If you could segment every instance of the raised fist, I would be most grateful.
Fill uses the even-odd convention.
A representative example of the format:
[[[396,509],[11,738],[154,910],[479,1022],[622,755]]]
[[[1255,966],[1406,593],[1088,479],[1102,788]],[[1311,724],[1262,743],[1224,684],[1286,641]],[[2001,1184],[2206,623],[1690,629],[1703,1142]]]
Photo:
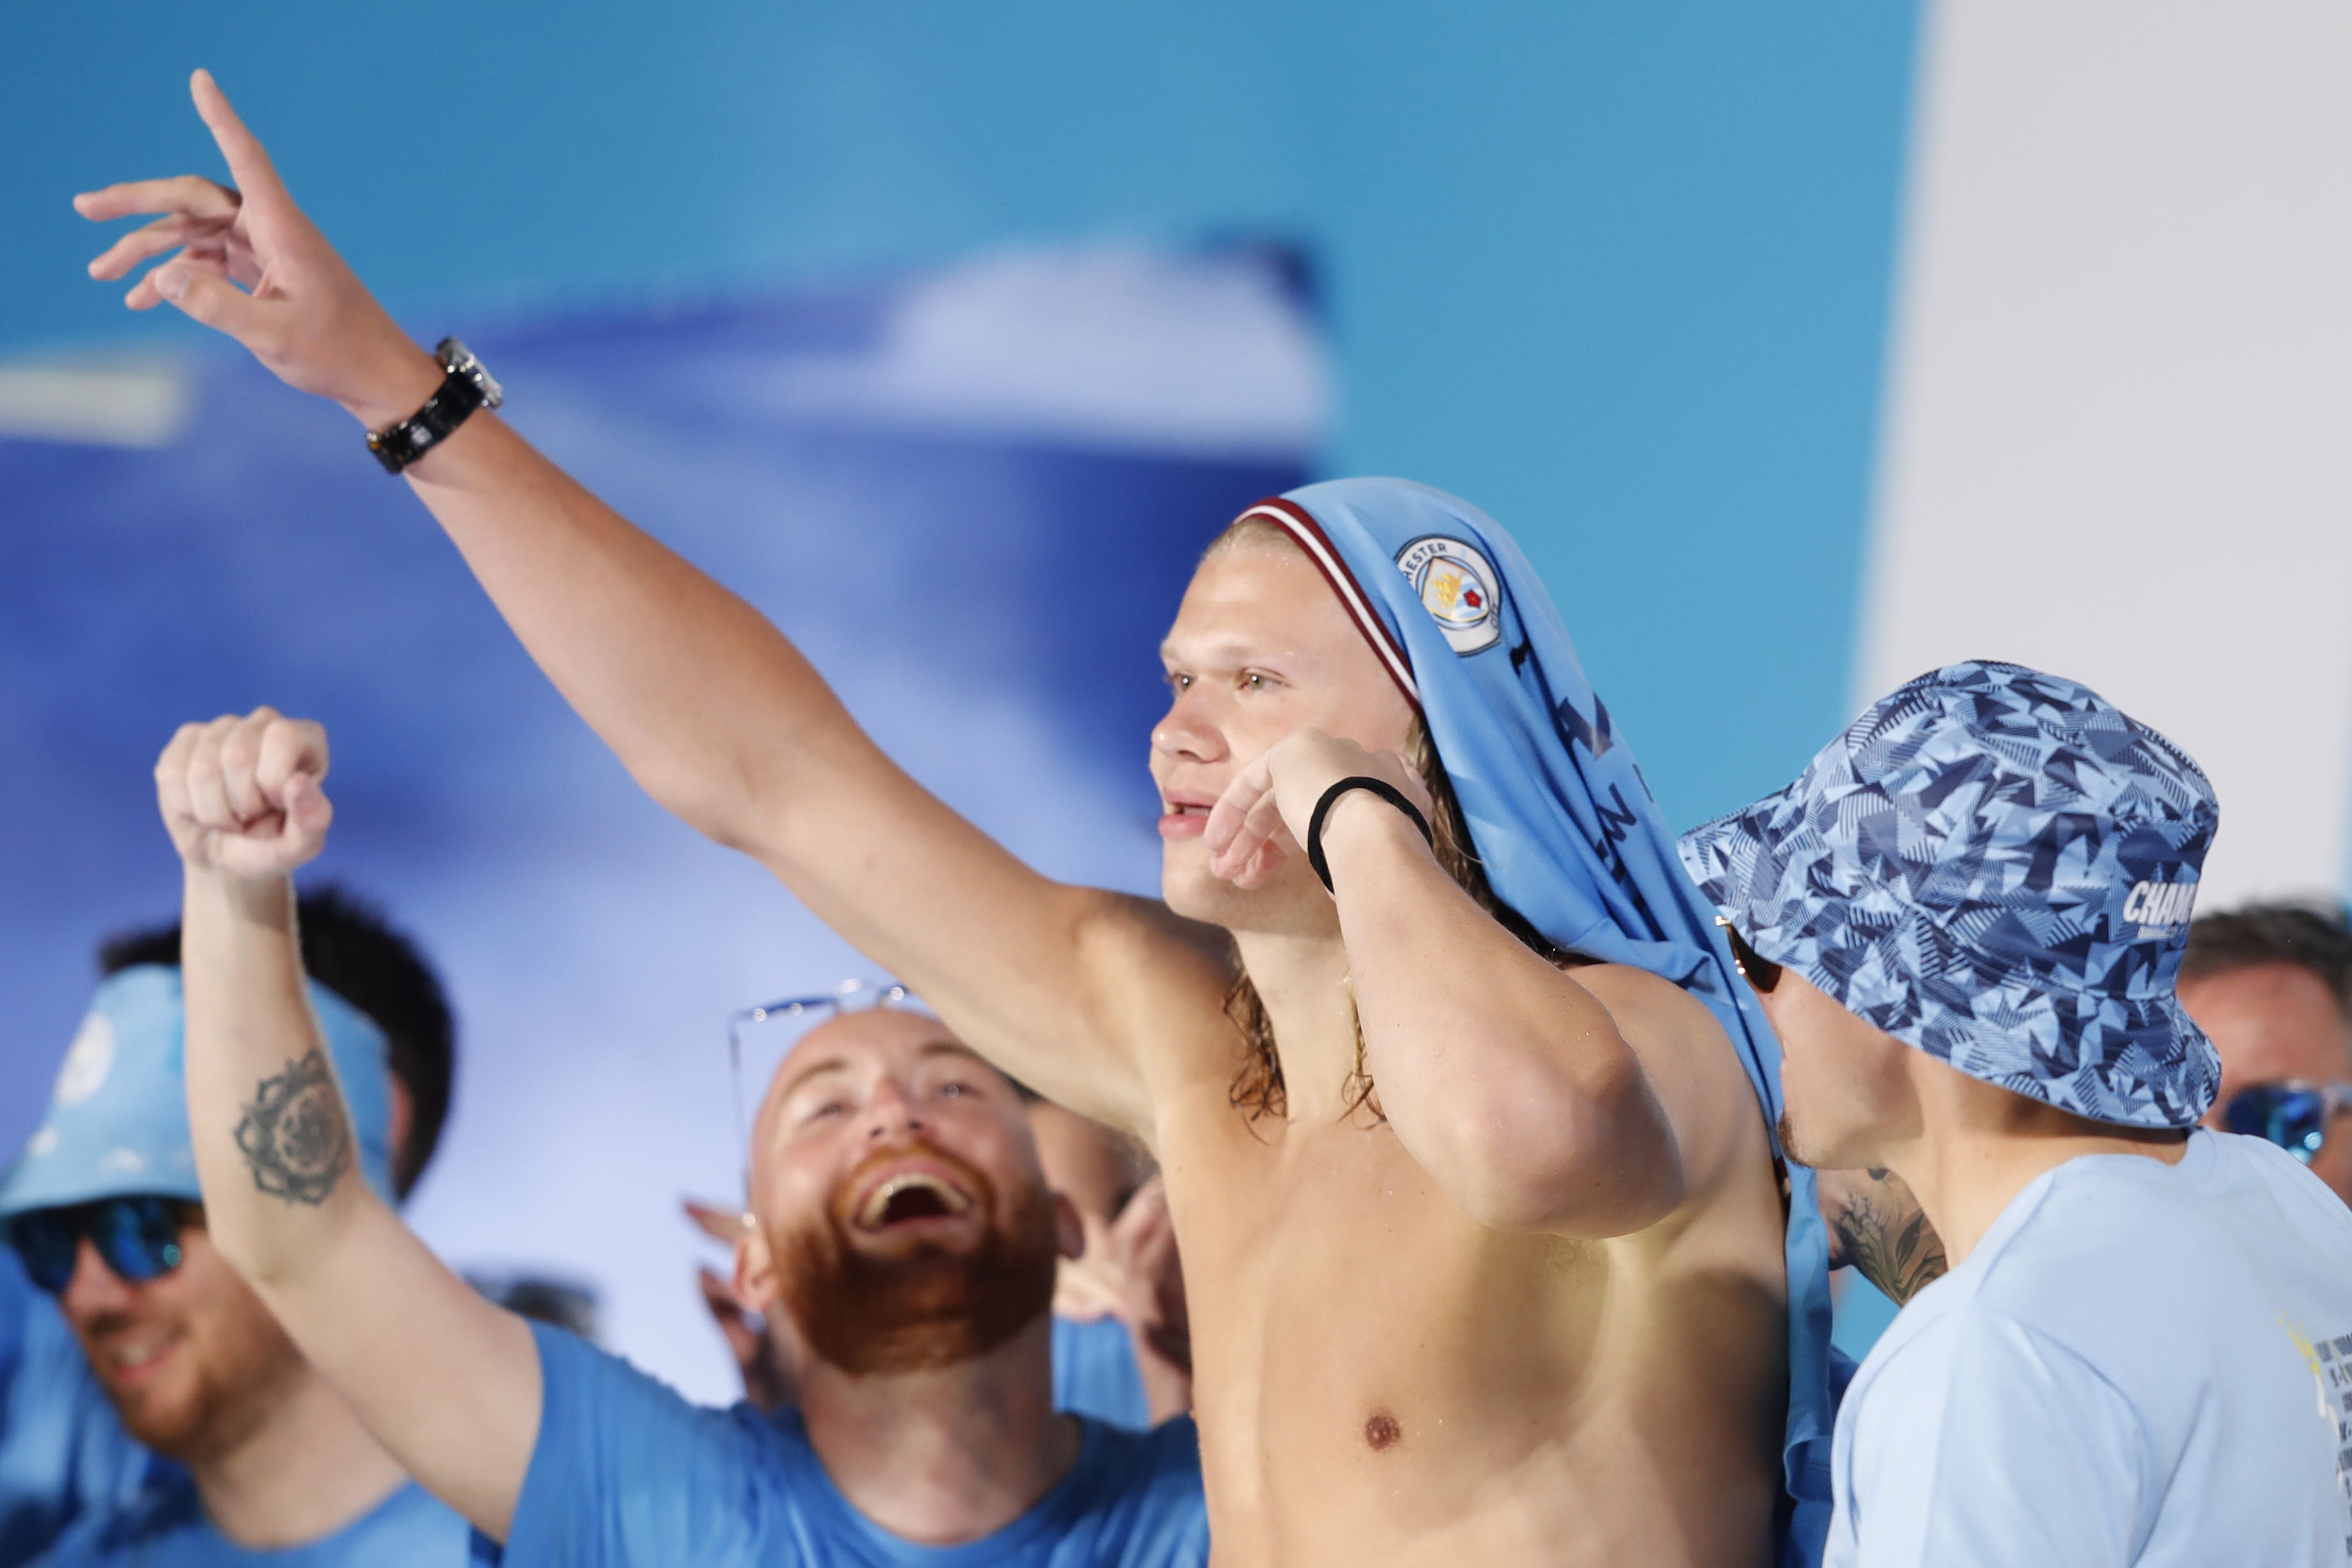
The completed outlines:
[[[318,723],[286,718],[267,706],[241,718],[226,715],[208,723],[183,725],[160,757],[155,771],[160,809],[175,847],[187,866],[249,882],[285,877],[315,857],[323,846],[333,811],[321,788],[329,762],[326,733]]]

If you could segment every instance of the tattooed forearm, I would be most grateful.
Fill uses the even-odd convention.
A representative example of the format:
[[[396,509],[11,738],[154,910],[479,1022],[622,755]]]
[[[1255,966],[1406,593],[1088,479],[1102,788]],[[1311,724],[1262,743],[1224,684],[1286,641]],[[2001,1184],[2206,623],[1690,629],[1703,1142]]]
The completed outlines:
[[[1906,1184],[1888,1171],[1874,1170],[1867,1173],[1848,1173],[1829,1217],[1843,1256],[1838,1260],[1852,1265],[1898,1306],[1947,1271],[1947,1261],[1941,1242]]]
[[[299,1061],[289,1060],[283,1073],[261,1080],[254,1100],[246,1106],[235,1136],[260,1191],[292,1203],[317,1205],[325,1201],[352,1161],[348,1119],[325,1056],[316,1047]]]

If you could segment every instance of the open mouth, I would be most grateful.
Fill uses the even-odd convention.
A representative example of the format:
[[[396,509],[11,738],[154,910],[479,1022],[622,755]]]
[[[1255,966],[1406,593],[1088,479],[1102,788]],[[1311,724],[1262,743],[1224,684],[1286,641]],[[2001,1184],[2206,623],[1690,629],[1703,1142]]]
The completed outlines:
[[[882,1231],[901,1225],[961,1216],[971,1208],[971,1198],[943,1179],[928,1172],[909,1171],[895,1173],[876,1185],[858,1208],[857,1220],[861,1229]]]
[[[1214,801],[1184,795],[1163,797],[1163,813],[1159,824],[1164,837],[1192,837],[1204,833],[1207,822],[1213,809]]]

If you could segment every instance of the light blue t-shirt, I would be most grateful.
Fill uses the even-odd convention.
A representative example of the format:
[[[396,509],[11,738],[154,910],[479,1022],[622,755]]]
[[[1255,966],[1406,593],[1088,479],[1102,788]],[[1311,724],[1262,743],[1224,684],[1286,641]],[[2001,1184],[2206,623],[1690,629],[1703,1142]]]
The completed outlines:
[[[131,1508],[85,1516],[38,1563],[38,1568],[454,1568],[491,1561],[494,1549],[457,1515],[411,1481],[368,1512],[333,1534],[303,1545],[263,1550],[241,1547],[221,1533],[205,1516],[193,1483],[182,1477],[156,1489]]]
[[[1115,1317],[1082,1321],[1056,1316],[1052,1323],[1052,1353],[1055,1408],[1133,1431],[1145,1431],[1151,1426],[1149,1403],[1129,1329]]]
[[[762,1568],[1196,1568],[1207,1563],[1208,1535],[1195,1432],[1186,1419],[1142,1435],[1083,1419],[1080,1454],[1070,1472],[1020,1518],[987,1539],[956,1547],[927,1547],[906,1542],[866,1520],[843,1497],[817,1458],[796,1416],[770,1417],[743,1404],[724,1411],[693,1405],[665,1385],[562,1330],[533,1323],[544,1387],[540,1430],[504,1553],[506,1568],[667,1568],[670,1564],[759,1564]]]
[[[80,1515],[128,1503],[152,1486],[177,1474],[177,1468],[137,1445],[124,1431],[55,1302],[31,1285],[13,1248],[0,1244],[0,1568],[12,1568],[33,1559]]]
[[[2282,1151],[2260,1140],[2197,1131],[2178,1164],[2132,1153],[2081,1157],[2039,1177],[2012,1200],[1966,1261],[1915,1297],[1867,1357],[1841,1411],[1834,1439],[1835,1510],[1824,1568],[2096,1568],[2134,1563],[2147,1568],[2341,1568],[2352,1560],[2352,1209]]]

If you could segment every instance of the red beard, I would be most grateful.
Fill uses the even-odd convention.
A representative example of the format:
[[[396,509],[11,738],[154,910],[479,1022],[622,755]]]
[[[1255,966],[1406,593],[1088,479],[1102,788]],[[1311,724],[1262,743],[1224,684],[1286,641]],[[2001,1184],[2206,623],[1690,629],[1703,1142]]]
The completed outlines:
[[[771,1238],[782,1268],[782,1300],[810,1352],[852,1376],[891,1374],[935,1369],[977,1357],[1009,1341],[1050,1310],[1059,1255],[1052,1195],[1040,1183],[1031,1188],[1010,1215],[999,1213],[997,1188],[979,1169],[929,1142],[915,1141],[873,1152],[837,1184],[823,1212],[813,1222]],[[946,1165],[974,1202],[986,1227],[976,1243],[924,1246],[900,1255],[877,1256],[856,1246],[850,1211],[856,1195],[875,1167],[917,1152]]]

